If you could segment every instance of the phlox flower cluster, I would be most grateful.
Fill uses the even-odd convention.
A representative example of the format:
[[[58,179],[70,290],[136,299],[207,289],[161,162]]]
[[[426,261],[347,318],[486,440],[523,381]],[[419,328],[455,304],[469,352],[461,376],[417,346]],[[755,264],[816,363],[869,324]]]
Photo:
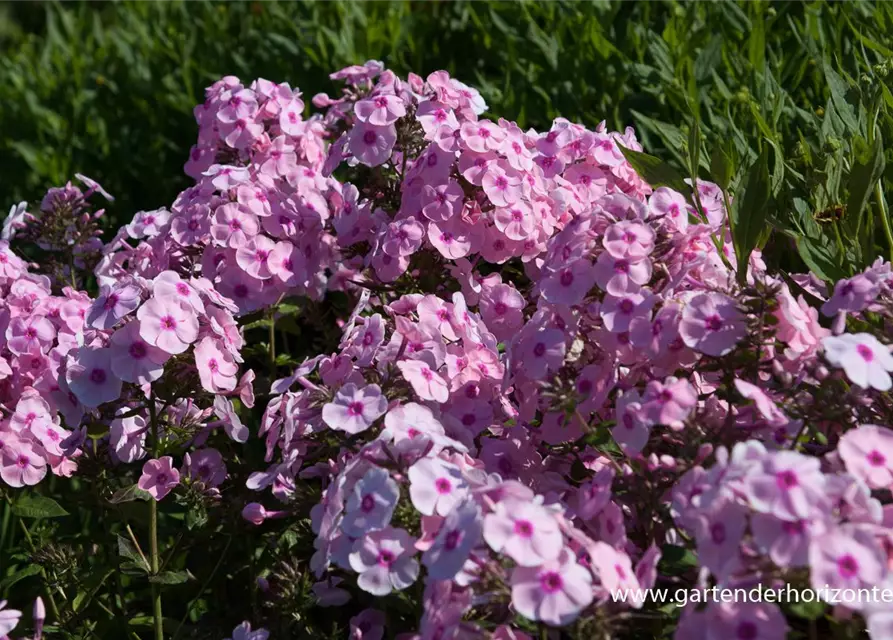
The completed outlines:
[[[230,76],[212,85],[195,113],[200,132],[185,169],[196,181],[168,208],[139,213],[99,250],[94,296],[32,272],[7,244],[1,245],[0,478],[13,488],[77,471],[87,422],[108,425],[106,456],[120,466],[141,463],[138,486],[159,501],[185,485],[225,498],[231,461],[206,442],[215,429],[240,444],[257,437],[265,449],[265,468],[239,469],[257,500],[240,506],[243,519],[260,528],[309,519],[315,553],[298,561],[313,576],[312,592],[320,606],[361,606],[350,620],[351,638],[381,638],[391,621],[385,608],[365,608],[373,599],[420,593],[415,638],[523,638],[539,625],[574,630],[578,637],[609,637],[631,623],[626,610],[651,606],[640,598],[616,603],[610,593],[680,582],[696,587],[792,583],[817,589],[891,587],[893,448],[889,332],[893,316],[893,272],[883,260],[832,287],[808,273],[782,277],[769,271],[757,250],[744,265],[735,256],[723,192],[703,179],[688,186],[698,197],[647,184],[626,160],[622,148],[641,150],[633,131],[609,132],[603,122],[592,130],[559,118],[543,133],[490,117],[480,93],[441,71],[402,79],[372,60],[331,75],[346,86],[339,97],[315,96],[310,117],[299,90],[260,79],[247,86]],[[249,423],[255,373],[245,367],[243,322],[259,313],[272,319],[284,298],[321,300],[330,292],[345,293],[355,305],[335,345],[309,356],[284,379],[271,370],[262,418]],[[713,604],[683,609],[676,638],[784,638],[790,624],[776,604]],[[891,615],[872,605],[830,603],[838,620],[859,616],[875,639],[891,636]],[[664,575],[665,550],[694,551],[699,566]],[[244,622],[231,638],[263,640],[269,633]],[[262,579],[271,607],[286,586]],[[23,224],[26,209],[16,208],[9,230]]]

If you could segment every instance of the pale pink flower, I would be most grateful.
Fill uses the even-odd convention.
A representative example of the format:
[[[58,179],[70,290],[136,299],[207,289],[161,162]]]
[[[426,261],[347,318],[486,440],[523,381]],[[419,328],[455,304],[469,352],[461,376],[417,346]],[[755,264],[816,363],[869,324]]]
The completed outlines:
[[[465,194],[457,180],[450,179],[446,182],[439,185],[426,184],[422,190],[423,205],[422,214],[431,221],[438,222],[444,222],[453,218],[461,209]]]
[[[857,313],[862,311],[870,305],[876,298],[879,292],[879,286],[864,274],[858,274],[852,278],[842,279],[836,283],[831,298],[824,303],[821,310],[825,316],[833,317],[842,311],[846,312]]]
[[[683,309],[679,330],[686,346],[711,356],[722,356],[730,352],[746,333],[745,317],[738,309],[734,300],[723,294],[711,292],[695,295]]]
[[[238,366],[230,352],[224,348],[220,340],[210,336],[205,336],[194,348],[195,361],[203,388],[210,393],[221,393],[231,391],[235,388],[237,381]]]
[[[788,521],[780,520],[769,514],[756,513],[751,515],[750,526],[755,542],[766,552],[774,563],[780,567],[804,567],[809,565],[809,549],[812,538],[824,532],[825,526],[819,519]]]
[[[497,165],[491,165],[484,174],[482,180],[482,188],[495,207],[509,207],[520,200],[522,194],[521,179],[514,171],[509,172]]]
[[[629,590],[631,595],[630,602],[634,608],[641,608],[643,600],[632,595],[640,588],[637,577],[632,567],[630,559],[627,554],[612,547],[606,543],[598,541],[584,547],[589,555],[592,567],[598,577],[603,589],[611,593],[616,593],[622,590]]]
[[[262,628],[252,630],[250,623],[245,621],[233,629],[232,637],[224,640],[268,640],[269,636],[269,632]]]
[[[156,276],[153,281],[153,296],[166,303],[182,302],[192,308],[197,314],[205,313],[205,307],[196,289],[189,283],[183,281],[175,271],[164,271]]]
[[[236,250],[236,262],[249,276],[262,280],[272,277],[270,261],[276,246],[275,242],[266,236],[258,234]]]
[[[346,502],[342,529],[349,537],[358,538],[371,531],[383,529],[389,525],[400,495],[399,487],[385,468],[373,467],[355,484],[351,493]]]
[[[170,212],[164,209],[158,209],[158,210],[138,212],[130,223],[124,227],[131,238],[138,239],[145,237],[151,238],[160,234],[167,224],[170,218]]]
[[[384,613],[375,609],[366,609],[350,619],[350,633],[347,640],[381,640],[384,634],[386,619]]]
[[[87,325],[97,329],[106,330],[112,328],[124,317],[136,310],[141,301],[139,288],[129,283],[122,286],[102,286],[99,297],[92,304],[86,318]]]
[[[402,100],[396,95],[380,94],[358,101],[354,107],[354,113],[359,121],[380,127],[391,125],[406,114],[406,109]]]
[[[198,338],[198,320],[192,308],[179,302],[165,302],[156,298],[151,298],[138,309],[137,316],[140,322],[140,336],[149,344],[157,347],[171,354],[181,354]]]
[[[889,391],[893,385],[889,372],[893,371],[893,358],[887,346],[879,342],[873,335],[865,333],[825,337],[822,341],[825,351],[825,357],[832,365],[843,368],[850,381],[862,388],[872,388],[882,391]]]
[[[397,138],[396,130],[393,124],[380,127],[358,121],[350,131],[348,139],[349,148],[354,157],[363,164],[372,167],[379,166],[389,159]]]
[[[77,350],[75,357],[70,359],[66,372],[66,382],[80,403],[87,407],[93,408],[98,407],[102,404],[116,400],[121,395],[122,383],[120,378],[114,374],[111,368],[111,358],[112,352],[110,348],[82,347]]]
[[[413,254],[421,247],[425,232],[425,228],[416,219],[409,218],[393,222],[388,225],[388,232],[382,245],[383,251],[393,257],[405,257]]]
[[[211,235],[217,245],[235,249],[244,245],[258,234],[259,228],[256,216],[246,211],[238,203],[227,203],[216,208],[213,218],[213,223],[210,229]]]
[[[435,514],[445,516],[460,502],[468,495],[468,485],[459,467],[438,458],[423,458],[410,467],[407,475],[410,481],[409,493],[413,505],[421,514],[430,516]]]
[[[511,205],[504,207],[500,207],[495,210],[493,218],[496,228],[505,234],[509,239],[518,241],[527,239],[533,234],[536,228],[536,220],[530,206],[522,200],[518,200]]]
[[[129,463],[142,458],[146,455],[145,446],[146,433],[149,429],[146,418],[140,414],[127,417],[117,417],[110,423],[109,444],[112,452],[119,461]],[[122,408],[117,413],[124,414],[129,412],[129,408]]]
[[[893,484],[893,431],[885,427],[866,424],[844,433],[838,444],[838,453],[850,474],[863,481],[872,489],[890,489]]]
[[[427,236],[432,245],[442,256],[451,260],[457,260],[469,255],[473,245],[473,239],[472,235],[474,228],[470,225],[455,218],[449,221],[437,223],[431,221],[428,225]]]
[[[518,565],[527,567],[536,566],[556,559],[563,547],[563,539],[556,518],[541,505],[533,502],[525,503],[513,500],[496,503],[494,512],[487,515],[484,520],[483,536],[488,545],[497,553],[504,553],[513,559]]]
[[[46,476],[47,468],[46,460],[36,452],[34,448],[26,442],[19,441],[13,444],[4,445],[0,454],[0,477],[7,485],[17,488],[36,485]]]
[[[820,459],[791,451],[780,451],[769,454],[751,464],[743,481],[743,490],[752,508],[758,512],[771,514],[782,520],[793,521],[809,519],[831,508],[825,491],[826,479],[820,468]]]
[[[149,460],[144,464],[141,477],[138,482],[138,487],[147,492],[157,501],[162,500],[173,489],[179,484],[180,478],[179,472],[173,465],[173,460],[171,456],[165,456],[161,458]]]
[[[51,413],[49,404],[35,390],[31,389],[22,394],[18,401],[14,412],[9,421],[9,425],[12,430],[18,433],[24,430],[31,430],[44,423],[52,423],[54,419]]]
[[[555,559],[538,566],[515,568],[511,575],[512,595],[512,603],[517,612],[530,620],[541,621],[553,626],[564,626],[575,620],[582,610],[589,606],[593,600],[592,577],[589,571],[578,563],[571,552],[565,548],[559,547]]]
[[[691,384],[687,380],[668,377],[664,383],[654,380],[648,383],[643,400],[642,410],[645,417],[652,425],[659,424],[675,429],[681,429],[685,420],[698,403],[698,396]]]
[[[593,264],[587,259],[578,259],[553,272],[540,283],[543,298],[547,301],[554,304],[573,305],[581,303],[596,282],[596,271]]]
[[[403,376],[412,386],[414,391],[421,399],[443,403],[449,399],[449,388],[442,377],[421,360],[402,360],[396,363]]]
[[[222,454],[218,450],[211,448],[206,448],[184,454],[184,473],[194,480],[202,482],[206,487],[218,487],[226,479],[227,473]]]
[[[422,564],[426,566],[429,578],[433,580],[452,580],[465,564],[475,546],[480,542],[482,530],[482,521],[480,509],[472,499],[466,499],[452,510],[443,521],[433,543],[422,555]]]
[[[324,405],[322,411],[322,419],[330,428],[352,434],[359,433],[367,429],[387,411],[387,400],[381,393],[380,387],[374,384],[359,388],[353,383],[348,383],[339,390],[332,401]]]
[[[541,379],[551,370],[555,370],[560,367],[563,362],[566,351],[565,335],[559,330],[551,329],[541,329],[524,340],[520,354],[520,365],[524,373],[532,379]]]
[[[148,343],[140,336],[140,320],[133,320],[116,331],[111,337],[110,352],[110,363],[112,372],[123,381],[140,384],[146,384],[160,378],[164,370],[164,364],[170,359],[170,353]]]
[[[384,596],[395,590],[399,591],[405,589],[416,581],[419,571],[419,563],[414,557],[415,551],[412,538],[404,529],[387,528],[367,534],[356,541],[349,556],[349,562],[352,569],[360,574],[356,584],[363,590],[375,596]]]
[[[820,590],[829,587],[833,589],[870,589],[881,582],[887,573],[887,555],[871,533],[852,526],[834,528],[827,533],[812,540],[809,553],[810,581],[813,589]],[[864,599],[849,599],[844,603],[848,608],[860,610],[868,604]]]
[[[6,330],[6,345],[13,354],[21,356],[25,354],[45,352],[52,342],[56,335],[56,330],[51,321],[40,314],[29,316],[19,316],[12,319]]]
[[[650,259],[646,256],[616,258],[606,251],[600,254],[593,269],[595,282],[605,291],[611,295],[618,296],[639,291],[643,285],[648,283],[652,275],[652,265]]]
[[[688,228],[690,214],[695,214],[693,209],[682,194],[667,187],[660,187],[654,191],[649,199],[649,206],[652,212],[662,216],[676,231],[683,232]]]
[[[15,629],[19,622],[22,615],[22,611],[6,608],[7,602],[7,600],[0,601],[0,636],[5,636]]]
[[[608,227],[602,240],[603,247],[615,258],[640,258],[649,255],[654,248],[655,234],[652,228],[640,222],[625,220],[613,224]]]

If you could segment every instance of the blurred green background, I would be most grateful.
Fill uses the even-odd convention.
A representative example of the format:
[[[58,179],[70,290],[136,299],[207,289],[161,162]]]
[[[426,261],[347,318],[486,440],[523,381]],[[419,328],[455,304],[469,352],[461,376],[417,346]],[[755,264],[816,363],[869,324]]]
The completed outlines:
[[[592,126],[604,118],[612,128],[635,125],[649,152],[682,165],[685,124],[694,107],[699,110],[706,142],[729,136],[731,125],[746,132],[760,126],[753,113],[762,109],[761,76],[768,69],[788,94],[781,117],[770,123],[779,139],[797,143],[799,129],[829,97],[822,62],[858,77],[868,57],[886,56],[893,10],[889,3],[845,2],[469,2],[463,0],[420,2],[231,2],[0,3],[0,204],[38,199],[45,188],[81,172],[99,181],[116,197],[111,222],[122,222],[137,210],[164,206],[189,182],[181,168],[197,132],[191,108],[203,100],[203,89],[222,75],[235,74],[247,83],[256,76],[300,86],[307,98],[320,91],[337,92],[327,74],[343,66],[375,57],[402,75],[411,70],[423,75],[441,68],[482,91],[494,115],[516,120],[522,126],[546,127],[558,115]]]

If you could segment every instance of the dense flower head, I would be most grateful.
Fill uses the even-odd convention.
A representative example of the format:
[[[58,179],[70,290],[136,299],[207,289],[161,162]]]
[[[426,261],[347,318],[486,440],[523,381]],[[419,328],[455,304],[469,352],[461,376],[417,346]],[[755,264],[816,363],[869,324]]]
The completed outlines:
[[[861,589],[889,585],[893,436],[889,427],[892,360],[888,330],[893,317],[891,270],[883,260],[824,291],[805,274],[776,277],[755,250],[745,265],[735,255],[720,187],[697,179],[695,200],[664,185],[653,190],[626,161],[625,149],[642,150],[634,134],[555,119],[547,131],[527,130],[489,113],[480,93],[441,71],[402,79],[372,60],[332,74],[346,85],[339,97],[315,96],[313,116],[298,89],[260,79],[247,85],[231,75],[210,86],[194,114],[200,130],[185,169],[196,182],[165,207],[137,213],[107,244],[81,243],[96,254],[94,296],[40,274],[11,248],[30,223],[26,208],[15,206],[0,245],[0,479],[11,488],[37,484],[49,473],[69,477],[85,457],[129,471],[136,487],[158,501],[218,500],[245,488],[258,494],[233,512],[260,531],[293,524],[312,537],[312,558],[300,558],[318,605],[334,606],[421,594],[416,637],[484,637],[483,611],[495,638],[523,638],[514,620],[611,637],[645,600],[613,601],[611,591],[652,587],[663,579],[662,550],[694,552],[698,567],[683,567],[670,578],[689,587],[791,584]],[[682,611],[676,638],[782,638],[789,627],[782,611],[770,603],[715,603]],[[325,297],[355,305],[349,313],[333,306],[310,321],[326,325],[319,354],[283,314],[304,303],[314,316]],[[87,194],[70,185],[46,194],[42,216],[86,210],[86,197],[103,191],[90,181]],[[349,618],[350,638],[381,638],[393,620],[375,608]],[[849,604],[830,611],[840,619],[861,615],[871,632],[889,627],[889,613]],[[256,371],[258,327],[270,330],[268,372]],[[247,622],[233,630],[232,638],[267,638]],[[277,335],[298,333],[284,353],[275,350]],[[264,405],[253,415],[256,378]],[[284,377],[296,354],[308,357]]]

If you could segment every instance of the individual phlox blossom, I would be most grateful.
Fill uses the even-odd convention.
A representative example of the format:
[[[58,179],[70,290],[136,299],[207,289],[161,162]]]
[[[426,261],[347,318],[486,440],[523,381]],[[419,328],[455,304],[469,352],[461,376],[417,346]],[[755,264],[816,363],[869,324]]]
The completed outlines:
[[[418,576],[420,567],[418,561],[414,558],[415,552],[412,538],[404,529],[388,528],[369,533],[356,541],[349,556],[349,562],[352,569],[360,574],[357,583],[360,588],[374,596],[384,596],[395,590],[399,591],[405,589],[415,582]]]
[[[29,390],[22,394],[9,421],[9,425],[12,430],[19,433],[25,430],[32,430],[44,423],[50,423],[55,420],[50,410],[50,405],[35,390]]]
[[[108,348],[88,347],[80,347],[72,359],[69,353],[69,361],[66,371],[66,381],[72,392],[84,406],[92,408],[98,407],[105,403],[113,401],[120,397],[122,386],[122,380],[114,374],[111,367],[112,350]]]
[[[475,122],[466,122],[461,125],[460,130],[462,139],[469,149],[475,152],[481,153],[498,150],[502,143],[505,137],[504,131],[495,124],[488,120],[482,120]]]
[[[879,292],[879,286],[864,274],[859,274],[851,278],[839,280],[835,285],[832,296],[823,305],[821,310],[824,315],[831,317],[843,312],[857,313],[862,311],[870,305],[876,298]]]
[[[738,309],[733,299],[723,294],[713,292],[697,294],[683,308],[679,330],[685,345],[699,352],[712,356],[722,356],[732,351],[737,343],[745,336],[747,330],[744,316]]]
[[[148,492],[158,502],[166,496],[179,484],[180,478],[179,472],[173,465],[173,460],[171,456],[165,456],[161,458],[149,460],[144,464],[141,477],[138,482],[138,488]]]
[[[393,124],[385,126],[375,126],[368,123],[359,122],[354,125],[349,134],[348,142],[351,153],[361,163],[371,167],[379,166],[389,159],[397,138],[396,130]]]
[[[444,222],[453,218],[461,209],[465,194],[460,184],[455,180],[450,179],[446,183],[437,185],[426,184],[422,189],[422,214],[429,220],[436,222]]]
[[[558,369],[564,361],[566,350],[565,336],[559,329],[541,329],[523,340],[519,355],[518,364],[526,375],[533,379],[542,379],[549,371]]]
[[[893,372],[893,358],[887,346],[879,342],[873,335],[865,333],[825,337],[822,342],[826,359],[834,366],[843,368],[849,380],[863,389],[872,388],[881,391],[889,391],[893,383],[889,372]]]
[[[183,281],[177,273],[172,271],[164,271],[156,276],[153,281],[153,297],[168,303],[181,302],[192,308],[197,314],[205,313],[205,306],[195,288],[189,283]]]
[[[652,265],[650,259],[646,256],[617,258],[606,251],[600,254],[593,269],[596,282],[601,289],[612,295],[617,296],[635,292],[648,283],[652,275]]]
[[[203,388],[210,393],[219,393],[231,391],[235,388],[237,381],[238,366],[230,352],[224,348],[220,340],[210,336],[205,336],[195,347],[195,361]]]
[[[211,448],[206,448],[184,454],[184,473],[193,480],[202,482],[206,487],[217,487],[226,480],[227,473],[222,454],[218,450]]]
[[[596,281],[596,270],[594,265],[586,258],[576,260],[552,272],[540,285],[543,298],[547,301],[554,304],[573,305],[581,303]]]
[[[18,441],[13,444],[5,444],[0,451],[0,479],[11,487],[18,488],[36,485],[47,475],[47,463],[44,457],[29,443],[22,441]]]
[[[662,382],[655,380],[648,383],[643,399],[643,414],[647,420],[653,424],[662,424],[674,429],[681,429],[685,420],[698,404],[698,396],[691,384],[687,380],[671,377]]]
[[[408,218],[403,220],[393,222],[388,225],[388,231],[382,246],[383,251],[389,255],[396,258],[412,255],[421,247],[425,232],[425,228],[415,219]]]
[[[699,560],[703,566],[707,568],[720,580],[724,580],[740,567],[740,544],[747,526],[747,521],[744,508],[732,500],[722,500],[715,503],[699,518],[695,532]]]
[[[652,212],[659,215],[677,231],[684,232],[689,226],[689,215],[695,213],[682,194],[667,187],[660,187],[653,192],[649,199],[649,207]]]
[[[182,302],[164,301],[152,297],[138,309],[137,316],[140,322],[140,336],[149,344],[157,347],[171,354],[181,354],[198,338],[198,319],[192,308]]]
[[[128,411],[127,407],[118,410],[118,416],[110,423],[109,442],[111,450],[118,460],[125,463],[130,463],[142,458],[146,455],[145,442],[148,425],[145,417],[138,415],[124,417]]]
[[[112,328],[123,318],[138,308],[140,301],[140,289],[133,284],[126,284],[122,286],[109,286],[105,285],[101,287],[99,297],[92,304],[86,316],[87,325],[96,329],[106,330]]]
[[[495,334],[499,333],[505,337],[509,337],[523,325],[523,310],[525,306],[525,299],[511,284],[497,284],[482,291],[480,305],[481,315],[487,326]]]
[[[252,277],[261,280],[272,278],[271,261],[277,244],[265,235],[258,235],[236,249],[236,261],[239,267]]]
[[[354,112],[358,121],[381,127],[391,125],[406,114],[405,104],[397,95],[379,94],[359,101],[354,105]]]
[[[482,180],[482,188],[494,206],[501,207],[510,207],[520,200],[522,194],[521,179],[514,171],[509,172],[497,165],[492,165],[484,174]]]
[[[473,499],[466,499],[455,507],[444,519],[433,543],[423,554],[422,563],[427,569],[429,578],[436,580],[452,580],[465,564],[474,548],[480,542],[482,531],[482,520],[480,508]]]
[[[347,383],[336,394],[333,401],[324,405],[322,411],[322,419],[330,428],[352,434],[359,433],[366,430],[380,417],[385,414],[387,407],[387,400],[381,393],[380,387],[374,384],[359,388],[353,383]]]
[[[7,600],[0,601],[0,636],[4,637],[16,628],[22,616],[22,612],[18,610],[6,608],[7,602]]]
[[[759,513],[769,513],[782,520],[793,521],[812,518],[815,514],[827,511],[830,505],[825,491],[826,479],[820,468],[820,460],[791,451],[780,451],[767,454],[755,464],[751,465],[743,481],[743,491],[751,507]]]
[[[553,626],[564,626],[576,619],[580,612],[591,604],[593,599],[592,576],[590,572],[576,561],[573,554],[566,548],[560,547],[556,558],[538,566],[522,566],[515,568],[511,575],[512,603],[515,609],[522,615],[531,620],[544,622]]]
[[[170,218],[170,212],[164,209],[158,209],[158,210],[138,212],[130,223],[124,227],[131,238],[138,239],[145,237],[152,238],[159,235],[166,226]]]
[[[390,476],[387,470],[379,467],[373,467],[361,478],[355,484],[345,506],[342,530],[351,538],[359,538],[371,531],[383,529],[389,525],[400,495],[398,485]]]
[[[111,337],[110,346],[110,363],[113,374],[125,382],[141,384],[146,384],[160,378],[164,370],[164,364],[170,359],[170,353],[146,342],[140,335],[140,320],[133,320],[117,330]]]
[[[493,512],[485,516],[483,531],[484,539],[491,548],[498,553],[504,553],[514,560],[518,565],[527,567],[536,566],[556,559],[563,547],[563,538],[555,517],[541,505],[536,503],[524,503],[513,500],[507,500],[496,504]]]
[[[825,531],[826,525],[819,519],[788,521],[780,520],[769,514],[756,513],[751,515],[750,526],[754,540],[761,549],[766,552],[774,563],[782,568],[793,567],[804,567],[809,565],[809,549],[812,539]]]
[[[639,582],[628,555],[612,547],[606,543],[600,541],[584,546],[590,558],[592,567],[599,579],[602,588],[612,594],[628,589],[631,596],[640,588]],[[635,608],[641,608],[644,600],[633,596],[630,600],[630,604]]]
[[[423,400],[433,401],[441,403],[446,402],[449,398],[449,389],[446,382],[441,375],[431,369],[427,363],[421,360],[402,360],[396,363],[403,376],[410,384],[417,395]]]
[[[269,640],[269,632],[265,629],[261,628],[252,630],[251,624],[247,621],[245,621],[233,629],[231,638],[227,638],[224,640]]]
[[[12,319],[6,330],[6,345],[13,354],[20,356],[27,354],[45,352],[56,336],[56,329],[50,320],[41,315],[32,315],[30,316],[19,316]]]
[[[844,433],[838,444],[838,453],[848,472],[874,489],[890,489],[893,485],[893,431],[885,427],[866,424]]]
[[[219,206],[215,211],[210,231],[215,244],[233,249],[237,249],[248,243],[250,239],[256,237],[259,231],[259,226],[255,215],[246,211],[238,203],[230,203]]]
[[[428,516],[435,515],[446,516],[468,493],[468,484],[461,471],[456,465],[437,458],[422,458],[409,468],[408,475],[410,482],[409,494],[413,505],[421,514]]]
[[[615,258],[641,258],[650,254],[654,248],[655,234],[652,228],[642,223],[628,220],[624,220],[613,224],[608,227],[602,240],[602,244],[611,256]]]
[[[350,629],[349,640],[381,640],[384,634],[386,619],[384,613],[375,609],[366,609],[350,619]]]
[[[473,239],[472,234],[476,229],[465,222],[454,219],[449,221],[437,223],[429,222],[427,236],[433,247],[443,256],[451,260],[458,260],[469,255],[473,245]]]
[[[833,529],[821,536],[814,538],[809,550],[810,579],[813,589],[820,592],[827,587],[834,589],[870,589],[883,581],[888,572],[887,563],[887,555],[871,533],[852,526],[841,526]],[[846,599],[846,606],[851,609],[860,610],[868,604],[864,599]]]
[[[511,240],[522,241],[534,234],[537,221],[530,206],[522,200],[518,200],[508,206],[497,208],[493,217],[496,228],[503,233]]]
[[[628,332],[636,321],[640,319],[647,319],[650,311],[657,299],[646,290],[642,290],[617,296],[609,295],[605,296],[599,309],[599,314],[606,329],[612,333],[617,334]]]

